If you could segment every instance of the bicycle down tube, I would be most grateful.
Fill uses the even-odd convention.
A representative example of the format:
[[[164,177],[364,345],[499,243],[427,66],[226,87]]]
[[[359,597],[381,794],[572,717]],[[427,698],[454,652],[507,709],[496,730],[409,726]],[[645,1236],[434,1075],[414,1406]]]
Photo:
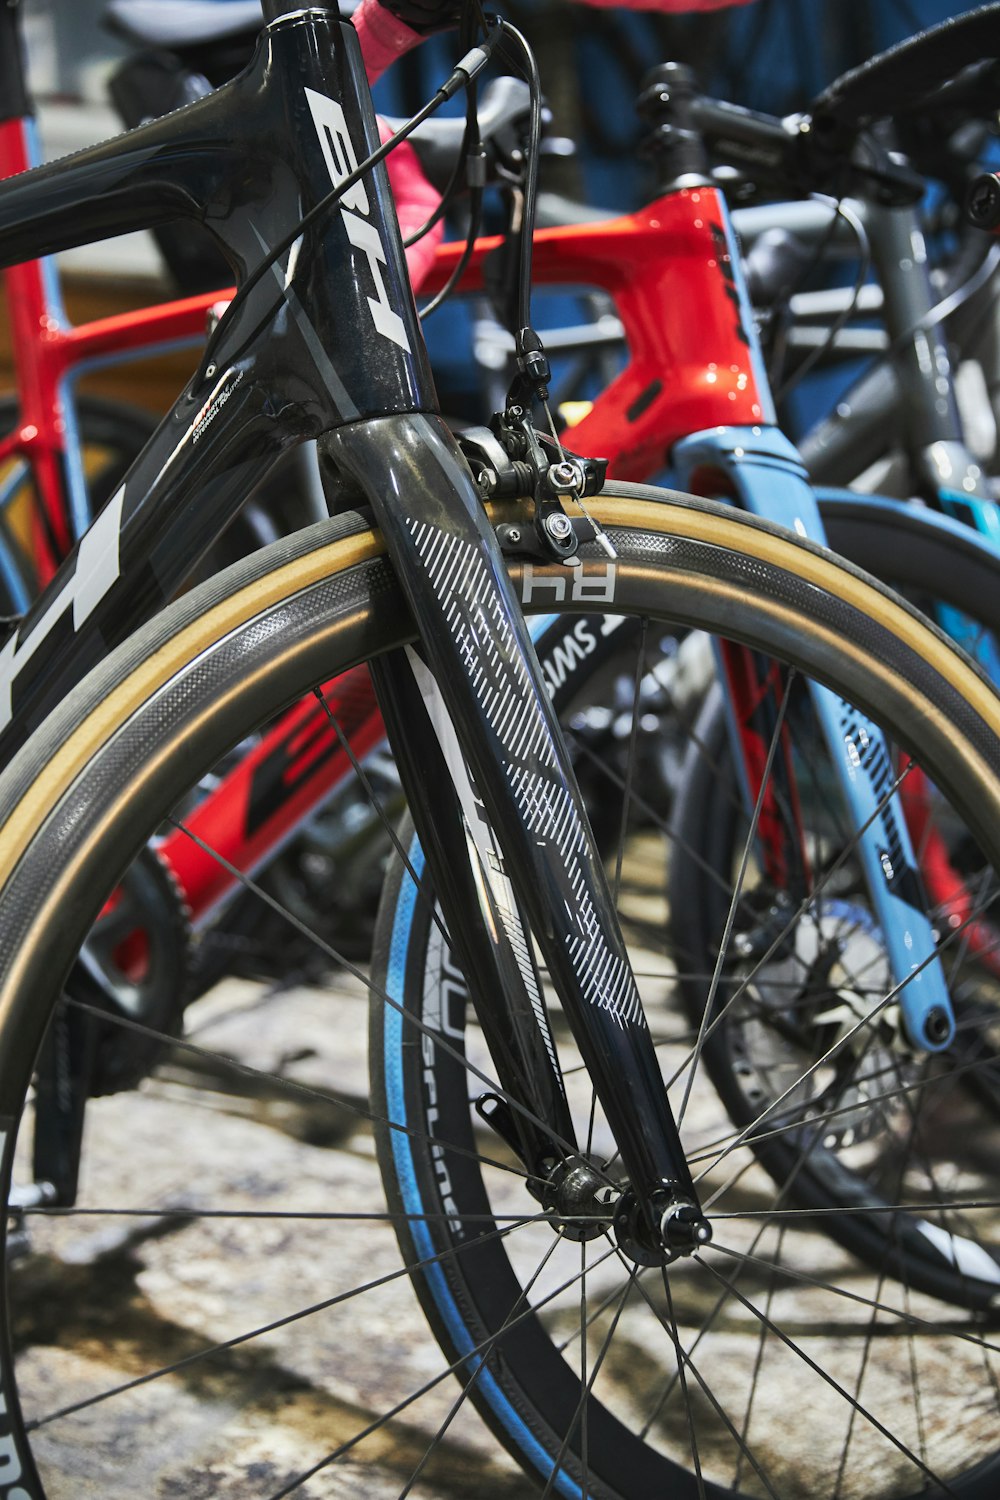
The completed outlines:
[[[8,754],[91,665],[162,603],[235,512],[252,479],[287,445],[326,432],[324,443],[373,506],[484,803],[612,1123],[636,1197],[628,1228],[654,1257],[662,1254],[670,1210],[696,1202],[600,863],[504,564],[467,467],[439,416],[384,173],[380,167],[349,188],[322,222],[314,221],[223,319],[200,370],[79,546],[0,654],[0,749]],[[354,31],[328,10],[283,12],[276,3],[251,67],[231,84],[175,115],[0,186],[0,258],[15,261],[186,213],[205,218],[243,282],[270,247],[379,143]],[[709,1233],[699,1216],[678,1231],[690,1249]]]

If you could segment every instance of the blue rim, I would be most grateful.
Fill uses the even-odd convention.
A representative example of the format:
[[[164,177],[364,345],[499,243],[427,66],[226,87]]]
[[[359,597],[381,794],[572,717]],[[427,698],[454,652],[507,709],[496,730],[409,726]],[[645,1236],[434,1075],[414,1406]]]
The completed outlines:
[[[401,1061],[402,1003],[405,992],[406,955],[410,944],[417,889],[410,874],[405,872],[396,903],[385,988],[392,1003],[384,1006],[383,1054],[388,1123],[405,1127],[392,1131],[392,1148],[398,1186],[406,1212],[418,1216],[425,1212],[414,1167],[408,1127]],[[490,1372],[483,1369],[476,1381],[495,1416],[528,1461],[547,1479],[551,1473],[551,1457],[514,1408]],[[476,1347],[451,1293],[440,1263],[433,1263],[422,1270],[456,1351],[468,1357],[468,1367],[479,1372],[483,1358],[471,1352]],[[425,1220],[414,1216],[408,1227],[421,1260],[437,1254]],[[572,1500],[583,1500],[581,1487],[562,1470],[554,1484],[555,1492]],[[424,855],[415,836],[408,851],[412,868],[418,879],[424,871]]]

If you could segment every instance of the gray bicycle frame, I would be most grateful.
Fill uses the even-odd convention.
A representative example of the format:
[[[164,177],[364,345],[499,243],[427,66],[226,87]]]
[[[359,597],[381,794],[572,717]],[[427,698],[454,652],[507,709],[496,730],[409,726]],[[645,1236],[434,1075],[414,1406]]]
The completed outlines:
[[[836,410],[805,435],[797,446],[815,484],[849,484],[884,457],[888,429],[902,447],[906,468],[892,489],[907,495],[923,490],[965,498],[987,498],[990,492],[980,464],[968,449],[956,394],[953,361],[941,326],[935,319],[940,296],[934,288],[917,208],[885,208],[853,200],[846,206],[866,231],[877,282],[862,288],[856,311],[866,317],[881,318],[883,327],[840,329],[831,342],[831,354],[880,358],[880,363],[839,399]],[[748,249],[765,232],[779,227],[807,244],[826,244],[830,254],[856,258],[859,244],[847,218],[841,218],[829,203],[816,201],[769,205],[735,211],[733,218]],[[792,295],[789,347],[806,353],[828,342],[829,323],[852,303],[852,289]]]

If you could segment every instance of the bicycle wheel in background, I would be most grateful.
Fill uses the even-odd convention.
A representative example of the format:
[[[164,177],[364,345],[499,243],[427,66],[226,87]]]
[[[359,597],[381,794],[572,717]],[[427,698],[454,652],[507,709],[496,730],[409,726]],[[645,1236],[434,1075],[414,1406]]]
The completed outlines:
[[[327,808],[272,860],[263,878],[277,898],[294,909],[299,917],[355,958],[368,953],[385,855],[383,841],[366,839],[366,814],[355,798]],[[147,943],[157,958],[149,964],[142,1009],[179,1014],[186,1000],[230,973],[274,974],[273,953],[282,950],[282,964],[290,966],[287,924],[273,923],[247,903],[233,902],[214,925],[200,933],[197,944],[190,944],[183,901],[167,873],[148,860],[135,895],[147,914]],[[193,583],[212,576],[227,565],[327,514],[311,444],[282,456],[191,576]],[[96,514],[119,485],[158,425],[158,416],[129,404],[84,394],[73,403],[89,514]],[[37,592],[38,580],[31,558],[31,517],[38,505],[27,464],[15,459],[0,472],[0,617],[20,615]],[[0,436],[12,428],[18,410],[15,398],[0,398]],[[307,970],[321,961],[315,945],[301,944],[294,960]],[[340,881],[340,900],[330,897],[333,884]],[[387,764],[385,776],[392,785],[395,769]],[[174,999],[180,985],[184,998]]]
[[[74,403],[84,479],[90,506],[96,511],[109,498],[156,428],[157,418],[138,407],[84,394]],[[21,613],[37,590],[37,577],[31,558],[31,516],[38,503],[31,486],[27,466],[19,460],[11,460],[0,473],[0,615]],[[17,417],[18,407],[15,398],[0,398],[0,436],[9,433]]]
[[[430,983],[399,975],[399,921],[423,908],[397,879],[386,993],[375,976],[375,1123],[394,1216],[445,1355],[419,1342],[363,1133],[334,1156],[316,1127],[323,1110],[368,1120],[368,1107],[328,1073],[358,1035],[341,1009],[332,1036],[321,1029],[332,1005],[289,997],[280,1017],[283,1077],[260,1076],[273,1031],[255,1010],[246,1026],[223,994],[208,995],[185,1044],[162,1038],[168,1061],[210,1059],[247,1096],[279,1091],[310,1115],[309,1128],[282,1134],[193,1100],[162,1065],[135,1089],[87,1103],[83,1182],[76,1214],[31,1211],[29,1186],[40,1132],[66,1123],[31,1084],[42,1043],[70,1064],[67,1036],[96,1007],[104,1026],[121,1025],[77,954],[137,854],[230,745],[329,674],[408,639],[401,594],[363,522],[341,517],[256,555],[173,606],[87,681],[4,775],[0,914],[0,1102],[9,1224],[31,1224],[32,1255],[2,1265],[9,1318],[2,1352],[10,1469],[28,1495],[287,1495],[519,1494],[524,1485],[466,1423],[470,1396],[521,1462],[550,1493],[637,1497],[651,1494],[920,1495],[930,1473],[959,1495],[993,1495],[997,1478],[994,1349],[983,1318],[857,1264],[786,1208],[699,1074],[683,1126],[715,1227],[714,1246],[669,1268],[637,1269],[609,1238],[607,1205],[543,1220],[522,1168],[468,1102],[496,1087],[442,935],[427,925]],[[619,554],[587,556],[579,571],[538,570],[534,603],[562,614],[603,589],[609,635],[635,615],[637,649],[677,630],[722,629],[790,664],[792,683],[813,672],[880,719],[951,803],[952,827],[974,821],[987,869],[1000,857],[1000,706],[985,683],[932,631],[845,565],[722,508],[618,486],[593,503]],[[669,957],[650,945],[659,920],[631,929],[649,1013],[674,1025],[662,1052],[667,1075],[689,1047]],[[615,1154],[556,1014],[555,1023],[580,1136],[613,1184]],[[995,1214],[967,1208],[981,1253],[992,1260]],[[288,1073],[287,1053],[306,1044],[322,1054],[318,1074]],[[595,1237],[567,1244],[571,1216]],[[989,1085],[993,1063],[985,1057],[975,1075]],[[911,1090],[919,1117],[927,1089]]]
[[[789,895],[758,858],[733,895],[747,844],[748,820],[730,747],[728,717],[720,690],[712,689],[698,718],[672,824],[675,850],[668,881],[671,948],[686,1013],[695,1027],[705,1027],[702,1061],[737,1128],[746,1129],[754,1152],[797,1208],[820,1214],[822,1230],[884,1275],[962,1306],[985,1311],[1000,1291],[1000,1270],[958,1208],[943,1206],[958,1195],[991,1191],[991,1151],[1000,1141],[1000,941],[993,876],[964,830],[949,822],[932,784],[915,768],[897,795],[930,889],[941,897],[928,907],[940,940],[956,1022],[956,1037],[943,1055],[917,1060],[896,1031],[899,1016],[879,1014],[863,1039],[813,1072],[814,1064],[866,1015],[872,988],[885,994],[891,987],[882,938],[858,864],[838,861],[851,836],[826,774],[804,771],[797,778],[801,819],[812,869],[822,872],[823,893],[784,940]],[[891,1196],[905,1180],[909,1203],[926,1205],[926,1216],[890,1214]],[[797,725],[795,757],[804,766],[812,725]],[[716,972],[721,935],[736,916],[726,964]],[[756,1122],[777,1112],[784,1125],[757,1131]],[[789,703],[791,719],[803,713],[802,701]]]

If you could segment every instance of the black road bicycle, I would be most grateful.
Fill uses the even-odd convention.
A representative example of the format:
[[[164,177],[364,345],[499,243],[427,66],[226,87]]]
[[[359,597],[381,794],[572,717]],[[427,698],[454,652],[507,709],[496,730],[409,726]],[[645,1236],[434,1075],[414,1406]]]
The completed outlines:
[[[8,1241],[31,1216],[35,1254],[4,1257],[0,1497],[377,1495],[522,1494],[526,1484],[461,1426],[473,1406],[545,1495],[994,1496],[998,1433],[995,998],[976,932],[994,906],[1000,845],[1000,701],[973,664],[907,605],[836,556],[726,508],[642,486],[614,485],[534,431],[527,411],[547,375],[520,280],[518,381],[502,416],[460,448],[438,416],[355,38],[335,12],[268,3],[258,52],[244,75],[190,108],[0,188],[0,256],[7,262],[187,213],[205,221],[229,256],[241,289],[187,388],[52,587],[0,649],[0,810],[0,1125]],[[108,991],[87,935],[135,889],[159,831],[176,828],[227,751],[293,700],[361,661],[371,669],[420,842],[401,841],[370,982],[372,1098],[354,1110],[372,1124],[389,1210],[374,1199],[371,1154],[323,1152],[308,1132],[287,1152],[195,1110],[148,1078],[151,1051],[170,1048]],[[636,696],[664,638],[697,627],[742,665],[744,744],[757,790],[726,824],[697,941],[715,945],[707,999],[689,1031],[659,917],[615,911],[637,852],[625,843],[629,807],[643,796],[626,772],[620,847],[606,875],[581,804],[557,715],[572,718],[574,673],[541,675],[522,615],[542,611],[579,618],[578,659],[627,626]],[[935,914],[956,1027],[946,1051],[909,1039],[856,868],[857,831],[839,814],[829,747],[819,742],[804,686],[813,677],[844,699],[843,755],[879,798],[961,866],[968,905]],[[137,629],[211,543],[262,468],[303,437],[315,437],[346,509],[213,577]],[[81,1105],[73,1075],[110,1027],[135,1048],[135,1088]],[[212,1051],[250,1086],[260,1079],[254,1048],[240,1052],[223,1005],[173,1050],[195,1062]],[[52,1202],[41,1166],[72,1150],[86,1114],[84,1177],[72,1214]],[[506,29],[492,22],[427,110],[478,73]],[[444,1354],[410,1332],[407,1272]],[[294,1099],[343,1110],[315,1081],[297,1082]],[[348,1011],[341,1041],[355,1045],[358,1013]]]

